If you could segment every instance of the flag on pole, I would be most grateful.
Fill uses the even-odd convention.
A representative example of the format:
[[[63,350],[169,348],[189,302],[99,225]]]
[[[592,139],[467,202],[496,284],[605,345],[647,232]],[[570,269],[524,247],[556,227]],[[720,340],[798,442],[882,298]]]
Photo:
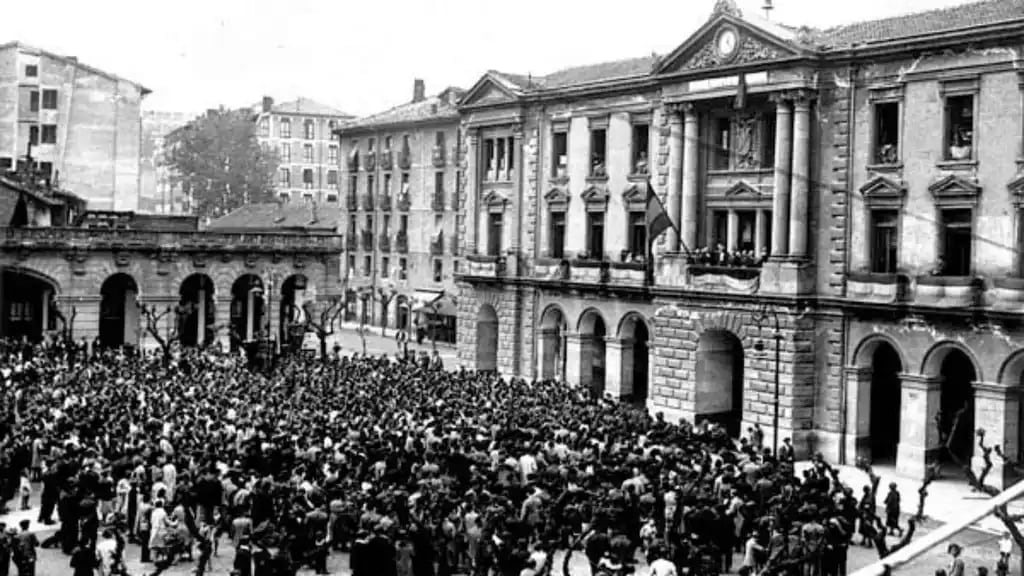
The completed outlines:
[[[651,243],[663,233],[670,228],[676,228],[665,208],[661,200],[648,179],[646,203],[646,224],[648,232],[648,242]]]

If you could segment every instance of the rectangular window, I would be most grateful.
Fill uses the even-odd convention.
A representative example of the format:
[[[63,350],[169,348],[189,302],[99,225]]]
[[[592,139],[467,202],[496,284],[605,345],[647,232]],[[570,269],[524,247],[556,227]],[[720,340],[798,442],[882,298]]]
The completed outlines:
[[[408,273],[407,259],[404,256],[399,259],[399,278],[406,281]]]
[[[762,139],[760,148],[762,152],[761,167],[768,169],[773,168],[775,163],[775,155],[776,133],[777,127],[775,114],[771,113],[764,116],[762,122]]]
[[[38,65],[25,65],[25,77],[38,77]]]
[[[279,122],[278,126],[279,138],[291,138],[291,123],[289,118],[282,118]]]
[[[435,184],[434,182],[436,208],[442,210],[444,209],[445,190],[444,181],[445,172],[436,172],[435,175]]]
[[[402,214],[399,219],[399,234],[406,235],[408,230],[408,215]]]
[[[338,194],[328,193],[326,196],[326,202],[331,203],[337,203],[338,201]]]
[[[290,170],[287,168],[281,168],[279,174],[279,182],[282,187],[290,187]]]
[[[946,146],[945,159],[951,161],[968,161],[974,159],[974,95],[967,95],[946,96],[945,107],[945,142]]]
[[[52,124],[46,124],[42,126],[42,133],[41,144],[55,144],[57,141],[57,126]]]
[[[369,174],[367,177],[367,194],[372,195],[376,192],[375,182],[375,178],[373,174]]]
[[[53,89],[47,89],[42,91],[42,108],[49,110],[56,110],[58,106],[58,91]]]
[[[305,139],[310,140],[315,139],[315,125],[314,121],[310,120],[306,120],[304,123],[304,135]]]
[[[280,145],[280,159],[282,163],[291,163],[291,148],[289,144],[285,143]]]
[[[488,255],[493,256],[500,256],[502,248],[503,220],[503,213],[490,213],[488,220]]]
[[[587,215],[587,245],[590,259],[601,260],[604,256],[604,212],[589,212]]]
[[[338,161],[338,147],[334,145],[328,146],[328,164],[336,164]]]
[[[967,276],[971,275],[972,229],[972,211],[968,209],[949,209],[941,211],[942,237],[942,257],[937,271],[940,275],[951,276]]]
[[[364,228],[369,234],[373,233],[374,224],[374,220],[373,216],[369,214],[365,216],[365,223]]]
[[[314,188],[314,171],[311,169],[303,169],[303,188],[308,190]]]
[[[327,173],[327,188],[331,190],[337,190],[338,186],[338,175],[337,171],[333,170],[329,170]]]
[[[39,144],[39,133],[40,129],[38,125],[34,125],[29,127],[29,140],[30,144],[34,146]]]
[[[445,133],[442,131],[437,131],[435,135],[435,146],[443,150],[445,146]]]
[[[564,258],[564,254],[566,230],[566,212],[550,212],[550,257],[559,259]]]
[[[390,195],[392,186],[392,178],[391,174],[385,174],[383,178],[383,187],[381,191],[381,194],[386,197]]]
[[[368,138],[367,143],[367,148],[368,152],[373,152],[375,149],[375,138]]]
[[[354,238],[356,235],[358,226],[357,225],[357,215],[351,214],[349,222],[349,235]]]
[[[261,118],[259,125],[259,131],[261,137],[269,137],[270,133],[270,123],[269,118]]]
[[[304,163],[308,164],[312,164],[314,161],[314,150],[313,145],[309,144],[305,144],[303,148],[303,159]]]
[[[363,276],[368,277],[371,275],[372,263],[372,258],[369,254],[363,257]]]
[[[13,167],[13,159],[10,157],[0,157],[0,173],[11,170]]]
[[[439,259],[435,259],[433,262],[433,280],[436,284],[442,282],[443,278],[443,261]]]
[[[875,131],[874,138],[874,149],[875,155],[874,160],[875,164],[888,165],[899,163],[899,102],[881,102],[874,105],[874,114],[875,118],[874,127]]]
[[[392,148],[392,137],[390,136],[386,136],[385,139],[384,143],[384,147],[385,151],[390,151]]]
[[[511,181],[515,166],[515,161],[514,140],[510,137],[507,141],[506,150],[506,157],[504,178]]]
[[[339,141],[339,136],[336,132],[337,126],[336,122],[333,119],[328,122],[328,129],[329,139],[333,141]]]
[[[892,274],[897,271],[898,261],[898,210],[871,210],[870,215],[870,257],[871,273]]]
[[[727,118],[717,118],[713,120],[713,129],[712,133],[713,141],[713,146],[712,169],[717,170],[727,170],[730,168],[731,146],[731,121]]]
[[[348,271],[347,274],[350,275],[354,274],[356,269],[356,258],[354,254],[349,254],[347,260]]]
[[[40,108],[40,91],[30,91],[30,112],[38,112]]]
[[[738,227],[736,241],[736,249],[742,252],[754,254],[756,247],[756,211],[750,210],[737,211],[737,223]]]
[[[591,148],[590,152],[591,160],[591,176],[601,177],[606,175],[606,147],[607,143],[606,138],[607,133],[605,129],[593,129],[590,134],[591,136]]]
[[[283,201],[284,202],[288,202],[290,199],[290,193],[286,191],[283,191],[279,193],[279,199]]]
[[[552,177],[559,178],[564,178],[568,176],[568,133],[563,131],[561,132],[555,132],[553,136],[552,157]]]
[[[380,276],[385,278],[389,276],[390,270],[390,262],[389,257],[384,256],[381,260],[381,265]]]
[[[349,189],[349,193],[354,196],[358,191],[358,176],[352,175],[350,178]]]
[[[647,247],[647,235],[646,212],[640,211],[630,211],[628,217],[628,233],[629,251],[633,257],[646,257]]]
[[[497,180],[498,164],[498,153],[497,142],[495,139],[489,138],[484,141],[484,147],[487,165],[486,178],[488,180]]]
[[[408,201],[408,196],[410,192],[410,177],[409,173],[402,173],[401,178],[401,188],[400,192],[403,197]]]
[[[53,166],[52,162],[39,162],[38,168],[40,173],[43,178],[51,178],[53,171]]]
[[[648,157],[649,151],[649,124],[634,124],[632,131],[632,172],[635,174],[649,174],[649,161]]]
[[[728,210],[716,210],[712,212],[712,219],[710,232],[709,245],[708,247],[714,251],[720,251],[725,250],[728,240]]]
[[[386,236],[390,234],[390,223],[391,215],[385,214],[382,221],[382,233]]]

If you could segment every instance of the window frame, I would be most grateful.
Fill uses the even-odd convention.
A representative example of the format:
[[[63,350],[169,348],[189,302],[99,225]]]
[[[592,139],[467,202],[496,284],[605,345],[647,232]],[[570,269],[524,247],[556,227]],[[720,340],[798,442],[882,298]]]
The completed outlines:
[[[868,252],[867,256],[868,260],[867,267],[870,273],[888,275],[896,274],[900,271],[901,243],[902,214],[900,208],[893,206],[875,206],[867,209],[867,220],[868,232],[866,241]],[[884,260],[890,266],[878,266],[877,264],[883,260],[878,252],[878,237],[879,231],[885,229],[892,230],[893,244],[891,248],[895,253],[891,259],[887,254]],[[892,220],[890,224],[882,227],[880,215],[890,216]]]
[[[626,212],[626,224],[627,228],[626,232],[627,246],[626,248],[631,258],[636,259],[637,257],[646,258],[647,254],[647,234],[646,211],[631,209]]]
[[[38,78],[39,74],[39,68],[38,64],[26,64],[24,67],[24,76],[27,78]]]
[[[43,89],[41,92],[41,110],[57,110],[59,103],[59,94],[57,89]],[[52,102],[49,102],[50,98],[47,98],[52,96]]]
[[[316,124],[314,120],[310,119],[303,120],[303,139],[308,140],[316,140]]]
[[[943,259],[944,267],[940,276],[949,277],[968,277],[973,276],[975,251],[974,246],[974,231],[976,227],[976,217],[977,211],[975,207],[959,205],[938,206],[938,223],[940,228],[937,240],[939,244],[937,254]],[[964,269],[957,271],[962,273],[953,273],[950,269],[950,261],[948,248],[950,244],[948,232],[951,228],[955,230],[967,230],[967,257]],[[955,222],[951,225],[947,220],[947,215],[955,212],[966,213],[967,217],[965,222]]]
[[[41,91],[37,90],[31,90],[29,93],[29,113],[38,113],[41,108],[41,102],[42,100]]]
[[[608,142],[609,120],[607,116],[589,118],[588,127],[588,166],[587,173],[589,178],[606,179],[608,174]],[[600,143],[600,158],[596,151]]]
[[[605,259],[607,226],[606,211],[602,210],[587,211],[585,220],[586,226],[586,252],[589,260],[601,261]],[[595,234],[595,228],[600,228],[600,235]]]
[[[646,175],[650,174],[650,165],[651,135],[652,117],[650,113],[636,114],[631,117],[630,146],[630,168],[629,173],[632,175]],[[642,151],[645,155],[645,167],[644,171],[638,170],[640,160],[639,155]],[[642,129],[645,133],[647,138],[642,138],[637,132]],[[641,150],[641,142],[643,150]]]
[[[487,212],[487,255],[497,257],[502,256],[503,240],[505,225],[504,211],[492,211]],[[497,228],[498,234],[494,233]]]
[[[550,160],[551,164],[550,174],[550,178],[554,180],[568,180],[569,176],[570,157],[569,156],[569,143],[570,127],[568,122],[556,122],[552,124],[551,156]],[[559,153],[559,147],[558,145],[560,136],[564,145],[561,156]],[[560,164],[562,158],[566,159],[564,165]]]
[[[287,188],[291,188],[291,170],[286,167],[280,167],[279,170],[279,184]]]
[[[326,188],[329,190],[338,190],[338,170],[327,170],[326,182],[327,182]]]
[[[279,146],[279,153],[281,162],[291,164],[291,147],[289,143],[284,143]]]
[[[41,145],[56,144],[57,140],[58,132],[56,124],[42,124],[40,127],[40,133],[39,142]]]
[[[285,139],[292,139],[291,119],[287,117],[283,117],[278,120],[278,137]]]
[[[940,83],[940,95],[942,104],[941,147],[938,165],[972,165],[977,163],[978,158],[979,136],[980,88],[980,78],[976,76],[948,80]],[[970,155],[965,158],[956,158],[952,151],[952,143],[951,139],[953,127],[950,120],[951,116],[950,99],[971,97],[971,134]]]
[[[303,189],[307,190],[311,190],[315,189],[315,176],[313,168],[304,168],[302,172],[302,179]]]
[[[550,257],[560,259],[565,258],[566,236],[568,216],[566,210],[549,210],[548,235],[548,252]],[[556,235],[555,232],[560,222],[560,242],[556,243],[555,240]]]
[[[315,153],[314,146],[308,143],[303,145],[303,163],[308,164],[315,164]]]

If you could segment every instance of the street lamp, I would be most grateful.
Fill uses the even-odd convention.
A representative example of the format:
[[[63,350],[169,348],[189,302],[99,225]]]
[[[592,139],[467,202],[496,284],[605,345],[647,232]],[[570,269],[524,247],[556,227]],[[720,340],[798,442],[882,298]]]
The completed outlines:
[[[761,328],[767,321],[771,320],[773,324],[773,336],[775,344],[774,390],[773,435],[773,456],[778,457],[780,397],[780,356],[782,336],[777,312],[767,304],[763,304],[754,314],[752,320]],[[758,353],[763,353],[765,349],[764,339],[760,339],[754,344],[754,348]]]

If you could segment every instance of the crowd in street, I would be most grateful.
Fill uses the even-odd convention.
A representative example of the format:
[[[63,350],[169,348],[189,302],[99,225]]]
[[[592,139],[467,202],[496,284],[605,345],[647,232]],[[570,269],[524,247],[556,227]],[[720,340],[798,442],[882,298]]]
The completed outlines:
[[[33,574],[38,545],[62,550],[74,575],[123,574],[126,555],[137,555],[157,574],[178,562],[193,562],[195,574],[207,572],[211,555],[230,550],[235,575],[289,576],[305,565],[326,574],[329,554],[347,550],[353,576],[568,575],[571,555],[583,555],[593,574],[641,574],[844,576],[848,546],[876,546],[881,556],[891,552],[884,536],[899,527],[899,514],[877,517],[876,484],[857,496],[824,461],[797,475],[788,438],[776,455],[765,444],[763,431],[755,426],[736,442],[719,425],[676,423],[560,383],[509,379],[467,371],[445,371],[425,358],[346,357],[283,360],[267,373],[253,372],[238,358],[214,352],[184,351],[169,359],[54,347],[38,348],[0,344],[0,371],[4,384],[0,407],[0,494],[14,508],[29,480],[41,481],[40,523],[61,522],[59,532],[39,543],[26,527],[3,527],[7,536],[0,539],[0,576],[11,560],[21,575]],[[907,543],[913,532],[912,523],[896,546]]]

